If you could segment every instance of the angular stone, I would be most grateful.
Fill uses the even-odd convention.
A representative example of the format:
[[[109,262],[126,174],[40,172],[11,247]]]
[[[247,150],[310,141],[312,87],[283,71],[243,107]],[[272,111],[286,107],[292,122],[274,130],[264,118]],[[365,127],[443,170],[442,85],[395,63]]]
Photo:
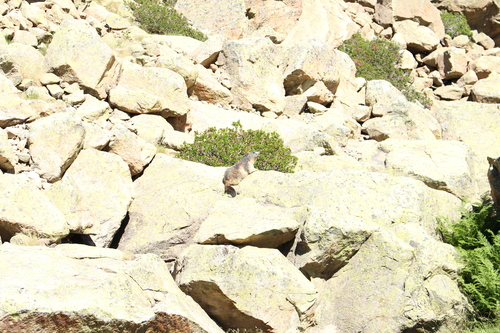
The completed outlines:
[[[159,44],[159,55],[156,60],[155,65],[156,67],[165,68],[169,69],[177,73],[183,77],[185,81],[187,88],[190,88],[195,82],[199,71],[198,67],[193,64],[188,58],[178,53],[171,48],[165,45]]]
[[[112,136],[111,132],[100,127],[100,126],[93,123],[83,122],[83,125],[85,129],[85,138],[84,142],[83,149],[93,148],[97,150],[101,150],[107,146],[111,140]]]
[[[147,142],[153,145],[157,146],[161,143],[163,138],[166,131],[173,131],[173,127],[166,120],[166,119],[158,115],[143,114],[132,117],[131,121],[137,131],[137,135],[143,139]]]
[[[67,332],[79,332],[94,331],[96,326],[111,331],[120,331],[125,327],[131,331],[158,331],[159,326],[164,331],[178,331],[180,327],[187,332],[224,333],[191,298],[187,297],[177,286],[164,262],[156,256],[150,254],[133,257],[114,249],[104,249],[74,244],[65,244],[52,248],[14,246],[10,244],[5,244],[0,247],[0,287],[2,291],[0,298],[0,308],[3,314],[0,324],[0,330],[12,332],[55,332],[63,326]]]
[[[374,15],[375,21],[384,26],[393,25],[396,21],[409,20],[417,22],[431,29],[438,39],[442,39],[445,33],[443,23],[440,16],[440,12],[433,4],[430,0],[418,0],[410,2],[403,0],[390,0],[385,2],[379,2],[375,7],[375,13]]]
[[[315,286],[308,280],[276,249],[264,249],[247,246],[241,249],[233,246],[193,245],[185,250],[176,268],[176,280],[182,290],[192,297],[197,302],[226,329],[232,328],[251,329],[257,328],[279,332],[296,331],[300,323],[299,319],[314,303],[316,296]],[[227,272],[233,272],[229,277]]]
[[[421,52],[428,52],[434,50],[438,46],[440,41],[436,34],[429,28],[421,25],[417,22],[410,20],[406,20],[402,21],[394,22],[394,28],[396,32],[401,34],[403,38],[407,45],[407,47],[410,51]]]
[[[2,238],[6,235],[12,236],[20,232],[27,233],[33,233],[38,239],[46,239],[51,242],[56,242],[68,235],[69,231],[68,223],[64,216],[50,201],[47,196],[32,183],[27,176],[6,174],[0,174],[0,196],[3,198],[0,201],[0,229],[2,232]],[[9,241],[4,238],[3,241]]]
[[[85,95],[85,101],[77,108],[76,113],[83,121],[89,122],[104,119],[104,120],[108,119],[112,111],[109,104],[94,97],[90,95]]]
[[[474,61],[470,62],[470,69],[475,71],[478,78],[483,79],[489,76],[492,72],[497,71],[500,67],[500,57],[494,56],[485,56],[480,57]]]
[[[38,82],[42,75],[47,72],[47,65],[46,67],[44,56],[37,50],[34,47],[18,43],[14,43],[4,46],[0,46],[0,67],[5,74],[16,86],[20,83],[22,79],[31,79]]]
[[[199,224],[206,216],[216,201],[222,199],[224,190],[222,179],[225,168],[215,168],[170,157],[158,153],[153,161],[144,172],[134,183],[134,199],[129,208],[129,222],[119,244],[119,249],[136,253],[155,253],[166,259],[175,259],[180,252],[190,243],[194,232]],[[195,201],[198,205],[192,205]]]
[[[202,65],[207,68],[208,68],[210,64],[214,63],[219,55],[223,48],[224,43],[226,42],[227,38],[221,35],[214,35],[209,37],[207,41],[206,41],[193,51],[190,55],[193,60],[197,63]]]
[[[345,266],[366,240],[370,237],[372,233],[380,229],[380,226],[363,220],[351,215],[332,215],[309,206],[306,216],[306,220],[299,239],[292,261],[305,275],[311,278],[321,278],[327,280],[336,272],[341,268]]]
[[[192,134],[178,131],[176,130],[166,130],[161,141],[161,145],[179,151],[181,150],[184,144],[194,144],[194,137]]]
[[[34,170],[50,183],[59,180],[69,166],[74,160],[83,146],[85,130],[80,119],[74,113],[66,112],[59,112],[31,123],[29,127],[30,132],[29,141],[29,147],[34,165]]]
[[[457,255],[454,248],[431,237],[421,226],[411,224],[396,224],[391,228],[373,234],[350,261],[335,277],[326,282],[318,299],[315,319],[319,327],[333,325],[340,332],[364,331],[369,332],[399,332],[409,328],[414,329],[424,326],[437,324],[451,331],[456,331],[459,324],[465,320],[464,316],[470,307],[465,297],[460,291],[454,276],[459,268]]]
[[[294,207],[311,205],[327,213],[337,216],[350,215],[384,226],[396,223],[410,222],[420,224],[432,234],[436,234],[436,209],[444,216],[456,217],[461,201],[452,194],[432,189],[420,181],[405,177],[397,177],[384,174],[364,171],[344,170],[337,170],[324,173],[318,173],[303,171],[293,174],[284,174],[272,171],[262,171],[251,174],[239,185],[241,191],[245,196],[254,198],[258,201],[265,200],[267,203],[285,207]],[[331,195],[331,190],[335,189],[335,195]]]
[[[490,103],[495,104],[500,103],[500,76],[497,72],[493,72],[487,78],[477,81],[472,87],[471,94],[472,100],[477,102],[484,103]]]
[[[434,90],[434,94],[444,100],[457,100],[461,99],[465,92],[463,88],[458,86],[452,85],[448,85],[450,86],[445,86],[439,87]]]
[[[194,84],[188,91],[190,95],[200,101],[204,101],[208,102],[212,104],[219,104],[227,106],[233,101],[233,96],[230,90],[224,87],[213,75],[210,70],[201,67],[198,71],[198,76]]]
[[[126,214],[129,205],[132,199],[132,180],[127,164],[119,157],[113,154],[98,151],[94,149],[86,149],[81,151],[77,158],[60,181],[51,186],[46,192],[53,204],[63,212],[70,226],[71,232],[79,234],[93,234],[92,239],[97,247],[109,247],[114,236]]]
[[[25,100],[20,98],[17,94],[4,94],[2,99],[0,97],[0,127],[5,127],[14,125],[37,119],[39,116],[35,109],[31,107],[30,103]]]
[[[433,140],[429,141],[423,140],[411,140],[407,141],[397,140],[387,140],[379,144],[378,149],[386,154],[384,165],[391,174],[398,174],[417,179],[422,181],[427,185],[432,188],[449,192],[462,199],[467,199],[472,200],[478,196],[477,182],[474,178],[474,171],[476,167],[471,149],[466,144],[456,141],[451,141]]]
[[[387,81],[383,80],[371,80],[366,83],[366,95],[365,102],[367,106],[372,106],[378,103],[387,104],[391,104],[394,102],[402,102],[406,101],[405,96],[396,88],[392,84]]]
[[[26,18],[38,27],[48,29],[50,25],[49,22],[46,17],[45,11],[41,8],[33,4],[27,2],[23,2],[21,5],[20,10],[24,17]]]
[[[366,133],[369,137],[369,138],[380,142],[381,141],[391,138],[396,139],[408,139],[408,135],[406,126],[404,120],[400,117],[396,115],[385,115],[387,116],[372,118],[362,124],[362,132]]]
[[[215,203],[206,220],[203,221],[200,227],[192,240],[201,244],[221,244],[248,245],[267,248],[276,248],[284,243],[293,239],[301,224],[300,219],[295,215],[295,210],[291,209],[286,209],[274,206],[267,207],[258,203],[252,199],[243,197],[229,200],[221,200]],[[234,214],[227,214],[230,210]]]
[[[479,32],[481,33],[474,33],[472,39],[474,42],[482,46],[487,50],[491,49],[495,47],[495,41],[486,34],[483,32]]]
[[[191,2],[186,0],[181,0],[176,2],[175,7],[177,10],[194,23],[194,27],[203,31],[209,31],[213,34],[222,34],[228,38],[233,39],[242,38],[247,26],[246,6],[243,0],[233,0],[224,4],[207,0],[199,1],[195,7]]]
[[[245,110],[272,111],[276,113],[283,112],[284,104],[285,90],[283,87],[283,79],[281,70],[279,67],[279,59],[277,55],[277,47],[267,38],[260,39],[245,39],[233,41],[229,40],[224,44],[223,52],[227,60],[223,68],[228,73],[231,78],[231,91],[234,97],[232,104]]]
[[[148,67],[143,67],[139,65],[128,63],[124,67],[117,87],[110,90],[109,95],[110,104],[124,111],[134,113],[160,113],[164,117],[185,115],[189,109],[187,103],[187,88],[184,79],[178,74],[166,68]]]
[[[10,172],[14,172],[14,167],[17,162],[17,158],[14,152],[14,149],[8,140],[8,135],[6,131],[0,128],[0,170]]]
[[[90,24],[83,20],[66,20],[60,24],[47,50],[45,58],[50,70],[67,82],[77,82],[92,94],[102,98],[106,96],[106,86],[108,83],[106,77],[116,61],[112,51],[100,37],[96,31]],[[92,66],[92,71],[89,70],[89,66]]]
[[[480,195],[490,191],[490,187],[487,178],[485,174],[488,167],[487,160],[487,156],[494,156],[498,155],[498,142],[500,142],[500,120],[498,117],[500,110],[498,104],[487,104],[483,103],[458,101],[456,102],[439,102],[436,106],[435,115],[437,120],[442,124],[443,130],[443,140],[455,140],[463,142],[470,146],[472,152],[474,157],[474,174],[473,178],[477,181]]]
[[[129,166],[131,174],[133,176],[141,172],[144,168],[153,158],[156,153],[156,147],[149,143],[130,131],[131,130],[120,124],[116,124],[111,130],[113,137],[109,145],[109,152],[116,154],[122,158]]]
[[[444,75],[443,79],[457,79],[463,75],[467,72],[468,62],[465,49],[455,48],[448,48],[443,54],[443,63],[444,67],[443,69]]]

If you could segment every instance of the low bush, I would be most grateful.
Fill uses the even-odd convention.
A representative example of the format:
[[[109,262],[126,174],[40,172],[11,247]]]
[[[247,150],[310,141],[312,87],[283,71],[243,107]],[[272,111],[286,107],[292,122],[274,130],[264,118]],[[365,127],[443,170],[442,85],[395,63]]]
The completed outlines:
[[[355,63],[357,70],[356,76],[365,78],[367,81],[374,80],[385,80],[389,82],[404,94],[409,101],[418,101],[426,107],[430,106],[430,99],[421,93],[414,90],[411,85],[410,71],[398,68],[400,61],[400,48],[394,43],[382,38],[378,38],[372,41],[363,39],[360,34],[355,34],[338,49],[348,54]]]
[[[179,35],[191,37],[203,41],[207,39],[205,35],[199,31],[191,27],[186,18],[174,9],[175,0],[166,0],[162,1],[154,0],[134,0],[127,3],[132,10],[134,16],[141,28],[150,33],[166,35]]]
[[[452,39],[460,35],[465,35],[472,38],[472,34],[470,26],[469,26],[466,18],[463,14],[456,12],[449,12],[444,9],[441,13],[441,17],[445,29],[445,33],[449,35]]]
[[[473,320],[479,323],[486,321],[497,322],[500,318],[500,217],[497,209],[488,198],[483,197],[482,202],[470,210],[464,210],[461,218],[457,223],[442,222],[440,228],[444,241],[455,246],[465,266],[460,272],[459,281],[463,290],[472,302],[475,311]]]
[[[194,143],[190,144],[184,144],[181,148],[178,157],[191,161],[203,163],[212,166],[231,166],[252,150],[260,152],[259,157],[255,163],[255,167],[260,170],[274,170],[282,172],[292,172],[297,162],[297,157],[291,155],[289,148],[284,147],[283,141],[279,135],[275,132],[270,133],[260,130],[243,130],[239,122],[234,122],[232,128],[221,128],[223,129],[210,128],[202,133],[196,133]]]

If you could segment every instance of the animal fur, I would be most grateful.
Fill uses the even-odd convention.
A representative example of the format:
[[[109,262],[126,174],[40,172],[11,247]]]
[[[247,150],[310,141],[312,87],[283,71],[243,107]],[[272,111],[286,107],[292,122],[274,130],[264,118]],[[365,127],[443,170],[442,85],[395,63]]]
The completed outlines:
[[[226,169],[223,179],[223,183],[225,188],[225,193],[229,193],[234,197],[236,194],[236,192],[232,186],[237,185],[247,176],[252,173],[256,171],[254,164],[260,153],[255,151],[250,152],[246,155],[234,165]]]
[[[498,206],[500,205],[500,171],[499,173],[500,165],[500,157],[495,159],[491,158],[492,157],[487,157],[490,166],[488,170],[488,178],[491,190],[491,196],[494,203]]]

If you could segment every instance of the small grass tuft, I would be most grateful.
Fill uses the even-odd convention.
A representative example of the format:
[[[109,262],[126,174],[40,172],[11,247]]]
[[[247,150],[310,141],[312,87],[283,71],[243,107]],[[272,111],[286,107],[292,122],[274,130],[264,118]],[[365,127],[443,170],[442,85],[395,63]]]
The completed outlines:
[[[210,128],[202,133],[197,133],[193,144],[184,144],[181,148],[178,157],[188,160],[203,163],[212,166],[231,166],[251,151],[257,151],[261,153],[254,166],[260,170],[273,170],[290,173],[292,173],[298,158],[290,154],[290,149],[285,147],[281,138],[276,132],[269,133],[262,130],[243,130],[240,121],[233,123],[233,128],[221,128],[223,129]]]

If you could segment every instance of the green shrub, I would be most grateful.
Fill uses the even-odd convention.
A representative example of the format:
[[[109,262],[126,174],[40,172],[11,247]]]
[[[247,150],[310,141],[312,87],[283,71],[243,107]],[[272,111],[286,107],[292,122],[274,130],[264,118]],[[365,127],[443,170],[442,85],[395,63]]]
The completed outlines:
[[[166,0],[162,2],[155,0],[137,0],[128,2],[128,4],[132,10],[135,17],[141,28],[150,33],[166,35],[179,35],[191,37],[203,41],[207,40],[204,34],[190,26],[186,18],[174,9],[175,0]]]
[[[441,13],[441,19],[442,19],[446,34],[450,35],[450,37],[454,38],[460,35],[465,35],[469,37],[472,37],[471,29],[464,15],[460,13],[454,12],[449,12],[444,9]]]
[[[429,108],[431,100],[421,93],[414,90],[411,86],[410,71],[398,68],[400,61],[400,50],[396,44],[381,38],[378,38],[372,41],[364,40],[360,34],[354,34],[352,38],[346,41],[339,49],[349,55],[356,65],[357,71],[356,76],[365,78],[367,81],[374,80],[385,80],[389,82],[404,94],[409,101],[418,101]]]
[[[283,146],[283,141],[276,132],[268,133],[261,130],[242,130],[241,124],[238,122],[233,123],[234,128],[221,128],[223,129],[210,128],[202,133],[197,133],[193,144],[184,144],[181,148],[178,156],[183,159],[202,163],[213,166],[231,166],[251,151],[257,151],[261,153],[254,166],[260,170],[274,170],[282,172],[292,172],[297,161],[297,157],[290,155],[290,149]]]
[[[442,223],[440,229],[444,241],[455,246],[465,266],[460,273],[459,280],[463,291],[467,294],[475,309],[475,318],[479,320],[487,319],[495,322],[500,319],[500,236],[499,232],[500,226],[500,218],[497,214],[497,210],[487,198],[483,197],[482,202],[472,210],[463,212],[462,218],[456,223]]]

